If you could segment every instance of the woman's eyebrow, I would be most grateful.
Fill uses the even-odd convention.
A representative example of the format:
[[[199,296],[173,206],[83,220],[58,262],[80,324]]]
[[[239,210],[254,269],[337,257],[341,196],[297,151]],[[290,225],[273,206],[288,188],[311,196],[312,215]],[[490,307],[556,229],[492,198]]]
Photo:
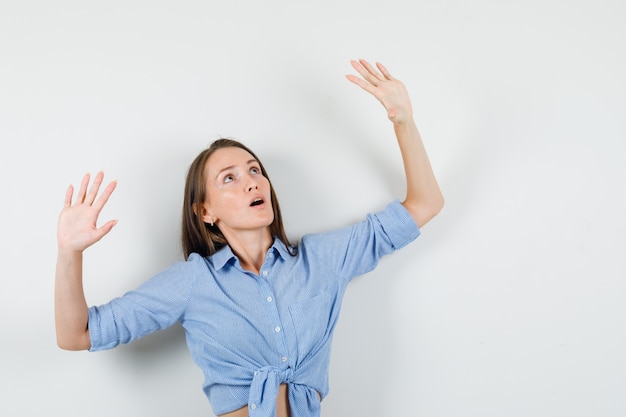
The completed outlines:
[[[235,168],[235,165],[231,165],[231,166],[226,167],[222,169],[219,171],[218,172],[215,177],[216,179],[225,171],[231,170],[231,169]]]
[[[236,167],[236,165],[232,165],[222,169],[217,173],[216,178],[217,180],[222,173],[222,172],[230,170]],[[251,159],[247,161],[247,165],[256,164],[258,164],[258,161],[255,159]]]

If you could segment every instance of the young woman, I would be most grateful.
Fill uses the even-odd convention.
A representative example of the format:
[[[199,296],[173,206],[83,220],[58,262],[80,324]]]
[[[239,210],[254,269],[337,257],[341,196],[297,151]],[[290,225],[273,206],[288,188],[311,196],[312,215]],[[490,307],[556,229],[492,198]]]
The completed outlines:
[[[404,85],[379,64],[374,67],[364,60],[350,62],[361,77],[347,74],[347,79],[371,94],[382,103],[393,126],[403,159],[407,188],[405,201],[393,201],[381,212],[369,215],[360,223],[328,233],[305,235],[297,245],[290,245],[284,230],[279,205],[266,170],[253,152],[242,144],[230,139],[217,140],[194,160],[188,172],[183,210],[182,241],[185,260],[174,264],[136,289],[104,305],[87,307],[82,286],[82,251],[98,241],[115,226],[114,220],[97,227],[98,216],[117,184],[111,183],[98,195],[103,179],[102,172],[96,175],[91,186],[89,174],[83,178],[75,200],[73,186],[68,188],[58,224],[58,256],[55,291],[55,316],[58,345],[63,349],[96,351],[111,348],[180,322],[185,329],[191,355],[206,375],[203,389],[217,415],[232,417],[256,416],[311,417],[320,416],[320,402],[328,393],[328,373],[331,340],[346,286],[352,278],[372,270],[380,257],[406,245],[419,236],[419,229],[437,214],[443,206],[443,199],[412,115],[411,103]]]

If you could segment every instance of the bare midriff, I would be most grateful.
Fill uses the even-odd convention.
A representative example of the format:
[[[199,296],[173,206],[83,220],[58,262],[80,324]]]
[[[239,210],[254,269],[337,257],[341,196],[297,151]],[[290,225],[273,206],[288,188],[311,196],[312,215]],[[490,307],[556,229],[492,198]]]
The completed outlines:
[[[276,404],[276,417],[290,417],[289,405],[287,393],[287,385],[282,383],[279,387]],[[248,417],[248,408],[249,407],[245,406],[241,408],[232,412],[220,415],[220,417]]]

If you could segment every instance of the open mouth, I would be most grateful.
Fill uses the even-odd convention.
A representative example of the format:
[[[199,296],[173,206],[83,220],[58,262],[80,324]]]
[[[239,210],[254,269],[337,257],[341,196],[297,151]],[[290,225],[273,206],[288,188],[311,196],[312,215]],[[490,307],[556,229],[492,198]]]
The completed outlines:
[[[257,198],[249,205],[252,207],[257,206],[264,203],[264,200],[261,198]]]

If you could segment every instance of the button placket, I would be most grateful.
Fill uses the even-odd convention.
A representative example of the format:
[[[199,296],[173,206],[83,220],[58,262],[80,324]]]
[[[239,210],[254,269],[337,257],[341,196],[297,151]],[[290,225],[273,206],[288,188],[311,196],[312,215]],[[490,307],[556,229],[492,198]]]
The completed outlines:
[[[259,274],[263,279],[258,281],[265,294],[265,299],[267,303],[269,311],[271,311],[272,322],[274,323],[273,329],[276,339],[276,347],[280,356],[278,357],[281,363],[288,363],[288,354],[287,345],[283,330],[280,316],[274,295],[272,290],[271,279],[267,279],[273,264],[271,261],[262,267]],[[268,259],[273,261],[276,257],[272,253],[268,253]]]

